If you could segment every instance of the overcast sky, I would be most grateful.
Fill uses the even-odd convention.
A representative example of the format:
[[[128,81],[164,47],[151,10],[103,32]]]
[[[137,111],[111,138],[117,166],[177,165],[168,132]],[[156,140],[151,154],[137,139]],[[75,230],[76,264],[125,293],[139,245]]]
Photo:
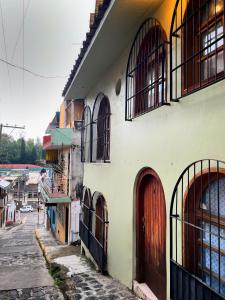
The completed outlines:
[[[24,0],[24,10],[26,13],[24,21],[24,64],[25,68],[46,76],[68,76],[79,53],[80,45],[73,45],[78,43],[82,43],[89,28],[89,20],[90,12],[94,11],[95,0]],[[0,123],[7,123],[10,125],[25,125],[26,129],[23,133],[24,138],[31,138],[42,137],[47,126],[58,109],[62,100],[61,94],[68,78],[46,79],[40,78],[24,72],[24,90],[23,87],[23,72],[0,62]],[[23,67],[23,36],[22,32],[23,8],[23,0],[1,0],[2,14],[0,9],[0,59],[6,59],[10,62]],[[15,138],[21,136],[21,131],[17,130],[12,133]],[[11,131],[4,129],[4,134]]]

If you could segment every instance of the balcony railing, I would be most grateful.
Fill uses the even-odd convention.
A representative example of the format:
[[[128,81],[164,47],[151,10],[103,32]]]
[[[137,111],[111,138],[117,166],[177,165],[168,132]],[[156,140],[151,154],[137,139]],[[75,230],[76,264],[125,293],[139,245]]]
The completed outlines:
[[[67,196],[69,189],[69,180],[67,179],[61,178],[61,179],[56,177],[55,180],[52,180],[48,178],[46,178],[40,182],[40,191],[44,200],[47,202],[49,198],[62,198]]]

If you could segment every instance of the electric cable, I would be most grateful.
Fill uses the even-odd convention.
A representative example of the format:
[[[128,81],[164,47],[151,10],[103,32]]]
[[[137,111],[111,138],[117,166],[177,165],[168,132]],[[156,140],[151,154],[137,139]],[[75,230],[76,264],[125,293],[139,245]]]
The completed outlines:
[[[25,9],[25,11],[23,15],[23,20],[20,27],[18,35],[16,41],[15,45],[13,49],[12,55],[10,61],[13,61],[15,57],[16,49],[18,45],[20,38],[23,28],[25,17],[26,19],[27,14],[30,4],[31,1],[29,0]]]
[[[2,0],[0,0],[0,4],[1,18],[2,27],[3,37],[4,45],[5,57],[6,61],[8,60],[7,49],[6,42],[5,31],[4,24],[3,13],[2,4]],[[10,73],[8,65],[7,66],[7,71],[9,83],[9,88],[11,93],[11,84]]]
[[[14,68],[24,71],[33,75],[34,76],[39,77],[45,79],[51,79],[64,78],[68,78],[68,75],[64,76],[47,76],[34,72],[33,71],[21,66],[13,64],[13,63],[8,62],[8,61],[1,58],[0,57],[0,61]]]

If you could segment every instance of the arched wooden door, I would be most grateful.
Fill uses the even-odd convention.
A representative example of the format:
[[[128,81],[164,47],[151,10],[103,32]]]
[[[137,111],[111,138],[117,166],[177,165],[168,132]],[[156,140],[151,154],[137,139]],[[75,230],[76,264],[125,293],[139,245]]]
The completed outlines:
[[[163,188],[160,180],[156,173],[150,169],[145,169],[139,177],[137,185],[137,220],[136,224],[137,228],[137,278],[138,282],[145,282],[157,297],[159,299],[166,299],[166,212]]]

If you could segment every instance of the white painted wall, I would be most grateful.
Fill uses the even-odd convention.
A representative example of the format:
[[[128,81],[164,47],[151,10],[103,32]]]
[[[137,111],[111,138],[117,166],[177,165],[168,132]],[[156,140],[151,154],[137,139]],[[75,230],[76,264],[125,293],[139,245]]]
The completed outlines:
[[[84,163],[84,185],[90,188],[92,193],[98,191],[103,194],[107,202],[109,218],[108,237],[108,268],[109,274],[131,287],[134,276],[135,254],[134,248],[135,242],[134,213],[134,193],[136,176],[142,168],[149,167],[155,170],[161,179],[165,194],[167,213],[167,262],[168,290],[169,284],[169,212],[172,193],[179,176],[189,164],[199,159],[210,158],[225,160],[225,141],[224,137],[225,127],[225,80],[220,82],[184,98],[178,103],[173,103],[169,106],[164,106],[137,118],[130,122],[125,122],[125,79],[128,56],[132,41],[106,73],[99,79],[98,84],[88,93],[86,103],[92,107],[98,93],[102,92],[109,98],[111,107],[111,149],[110,157],[111,163],[107,164],[101,163]],[[170,24],[175,1],[167,0],[155,14],[168,34],[170,29]],[[122,77],[122,87],[120,95],[116,97],[115,90],[116,80]]]

